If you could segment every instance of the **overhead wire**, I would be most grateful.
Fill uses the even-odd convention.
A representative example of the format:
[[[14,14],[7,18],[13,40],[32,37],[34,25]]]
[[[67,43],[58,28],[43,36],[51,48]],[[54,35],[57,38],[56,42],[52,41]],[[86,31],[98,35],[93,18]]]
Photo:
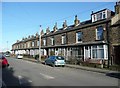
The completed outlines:
[[[81,14],[85,14],[87,12],[92,11],[99,8],[106,6],[112,6],[112,4],[109,4],[112,2],[109,3],[95,7],[96,8],[91,8],[87,10],[81,11],[77,13],[63,18],[52,21],[42,24],[40,25],[45,25],[54,23],[65,20],[74,16],[77,15]]]

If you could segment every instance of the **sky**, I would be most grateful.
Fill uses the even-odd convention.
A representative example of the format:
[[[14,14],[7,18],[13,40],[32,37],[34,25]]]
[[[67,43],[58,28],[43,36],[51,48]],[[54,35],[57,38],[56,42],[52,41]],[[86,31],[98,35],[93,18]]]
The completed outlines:
[[[23,37],[27,37],[30,35],[35,35],[39,30],[40,29],[39,25],[42,25],[42,29],[46,32],[46,28],[49,27],[50,27],[51,32],[53,29],[53,27],[57,21],[57,24],[58,28],[61,28],[64,21],[67,20],[67,24],[68,26],[73,24],[74,22],[75,15],[77,15],[80,22],[87,20],[88,20],[91,18],[91,14],[92,10],[94,12],[107,8],[113,11],[114,11],[114,8],[115,2],[2,2],[2,6],[0,3],[0,9],[2,12],[2,16],[0,15],[2,18],[2,26],[0,26],[0,52],[2,51],[11,50],[12,48],[12,44],[14,44],[17,40],[21,40]]]

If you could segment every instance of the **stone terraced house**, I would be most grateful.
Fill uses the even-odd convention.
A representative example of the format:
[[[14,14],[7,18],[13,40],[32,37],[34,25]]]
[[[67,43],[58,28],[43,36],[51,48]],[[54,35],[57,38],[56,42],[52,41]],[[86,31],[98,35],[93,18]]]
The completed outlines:
[[[120,55],[118,52],[120,49],[120,6],[120,2],[117,2],[115,6],[115,12],[112,11],[108,9],[105,9],[95,12],[92,11],[90,20],[87,20],[83,22],[80,22],[76,14],[74,24],[69,26],[67,25],[67,21],[63,22],[63,27],[61,28],[57,28],[57,22],[53,28],[53,31],[50,31],[49,26],[46,30],[46,33],[44,33],[42,29],[41,34],[41,54],[44,55],[50,56],[51,55],[60,55],[64,57],[65,57],[66,60],[85,61],[89,59],[94,63],[101,63],[100,60],[107,60],[109,64],[113,64],[115,63],[119,64],[120,62]],[[12,50],[13,54],[18,54],[31,55],[33,56],[39,54],[39,35],[37,32],[36,35],[28,36],[28,38],[24,38],[20,41],[18,41],[12,45]]]

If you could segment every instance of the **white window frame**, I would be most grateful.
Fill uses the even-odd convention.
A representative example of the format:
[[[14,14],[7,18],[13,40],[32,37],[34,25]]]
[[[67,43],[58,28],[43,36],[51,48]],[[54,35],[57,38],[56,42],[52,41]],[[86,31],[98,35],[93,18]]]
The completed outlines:
[[[37,46],[39,46],[39,39],[37,42]]]
[[[51,37],[51,45],[54,45],[54,37]]]
[[[80,32],[76,32],[76,43],[82,43],[82,35],[81,36],[81,41],[78,41],[78,33]],[[82,34],[82,32],[80,33]]]
[[[98,27],[96,29],[96,40],[104,40],[102,39],[104,38],[100,39],[102,38],[99,38],[98,33]],[[103,28],[103,33],[104,31],[104,29],[103,26],[98,26],[101,27]],[[104,35],[101,36],[104,37]]]
[[[24,48],[26,48],[26,42],[24,45]]]
[[[106,11],[103,11],[102,14],[102,19],[105,19],[106,17],[107,16]],[[104,17],[105,14],[105,18]]]
[[[95,49],[93,45],[92,48],[92,58],[95,59],[105,59],[105,53],[103,56],[103,58],[99,58],[98,56],[99,55],[98,51],[101,50],[103,50],[103,53],[105,52],[104,49],[105,51],[104,46],[105,45],[95,45],[96,47]],[[93,57],[93,50],[97,51],[95,53],[98,55],[96,57]],[[102,48],[98,47],[101,46],[102,46]]]
[[[104,59],[106,59],[107,61],[108,57],[108,46],[106,45],[102,46],[104,47]]]
[[[46,46],[46,39],[43,39],[43,45]]]
[[[19,50],[20,48],[20,43],[19,45]]]
[[[100,13],[97,13],[97,21],[102,19],[103,12],[102,14],[102,12],[98,12]]]
[[[105,11],[98,12],[100,13],[92,14],[92,22],[98,21],[104,19],[106,19],[107,17],[107,10],[103,10]],[[105,15],[105,18],[104,17],[103,15]],[[102,16],[99,15],[102,14]],[[99,16],[99,17],[98,18],[98,16]]]
[[[62,35],[62,44],[65,44],[65,35]]]
[[[32,47],[34,47],[35,43],[34,45],[34,41],[32,41]]]
[[[27,44],[27,48],[31,47],[30,46],[28,41]]]

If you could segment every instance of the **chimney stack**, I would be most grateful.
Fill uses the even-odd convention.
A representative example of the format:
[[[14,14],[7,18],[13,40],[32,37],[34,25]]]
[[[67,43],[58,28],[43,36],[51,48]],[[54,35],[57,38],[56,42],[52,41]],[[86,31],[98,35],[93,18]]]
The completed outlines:
[[[36,35],[37,39],[39,37],[38,33],[37,31]]]
[[[53,30],[55,33],[58,29],[57,27],[57,23],[56,21],[54,28],[53,26]]]
[[[44,32],[42,28],[41,33],[41,35],[44,35]]]
[[[67,22],[66,19],[64,23],[63,21],[63,29],[66,29],[67,27]]]
[[[117,3],[116,1],[115,10],[115,14],[119,14],[120,12],[120,1],[118,1]]]
[[[80,23],[80,22],[77,17],[77,14],[75,17],[74,23],[75,27],[79,25]]]
[[[46,30],[46,34],[50,33],[49,26]]]

